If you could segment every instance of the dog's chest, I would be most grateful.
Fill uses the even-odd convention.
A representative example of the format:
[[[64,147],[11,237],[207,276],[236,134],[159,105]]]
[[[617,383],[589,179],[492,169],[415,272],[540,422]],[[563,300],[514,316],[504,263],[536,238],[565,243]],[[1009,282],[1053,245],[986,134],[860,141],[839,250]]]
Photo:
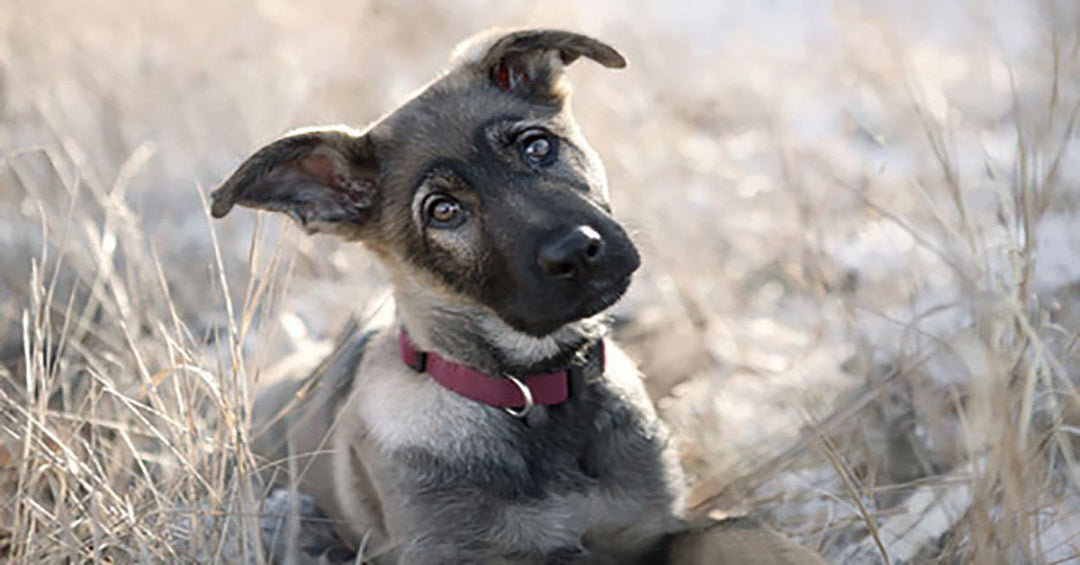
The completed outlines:
[[[407,446],[392,453],[403,488],[413,498],[407,503],[421,514],[433,511],[495,538],[495,545],[543,552],[625,532],[647,515],[664,516],[672,510],[671,479],[664,464],[665,437],[651,426],[650,420],[609,390],[600,387],[585,398],[574,399],[564,405],[548,408],[546,421],[528,424],[498,412],[492,419],[500,428],[477,434],[446,451]]]
[[[381,385],[371,386],[362,395],[360,412],[369,438],[377,444],[378,450],[428,470],[433,482],[453,476],[464,482],[475,480],[489,490],[511,498],[522,497],[531,498],[577,492],[604,487],[623,478],[620,469],[631,466],[640,471],[658,459],[665,446],[655,419],[602,379],[588,384],[564,404],[534,408],[538,413],[520,420],[497,408],[482,405],[440,387],[423,375],[405,373],[392,394],[380,394]]]
[[[362,418],[367,440],[391,465],[395,492],[406,498],[400,502],[420,515],[433,510],[481,532],[504,532],[506,546],[520,545],[516,537],[531,537],[527,544],[556,546],[597,531],[616,531],[644,515],[669,513],[673,505],[672,484],[677,483],[665,454],[668,447],[666,435],[652,411],[629,362],[609,364],[609,370],[630,371],[618,379],[606,374],[589,382],[564,404],[543,408],[544,414],[527,422],[454,394],[422,375],[371,359],[383,372],[376,376],[362,368],[353,390],[354,413]],[[537,540],[537,532],[544,532],[544,540]]]

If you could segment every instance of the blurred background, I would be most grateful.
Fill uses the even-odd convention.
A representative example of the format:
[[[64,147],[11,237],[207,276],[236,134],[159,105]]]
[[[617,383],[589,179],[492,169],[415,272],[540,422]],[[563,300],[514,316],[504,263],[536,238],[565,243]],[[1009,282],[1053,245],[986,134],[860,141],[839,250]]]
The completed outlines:
[[[387,292],[383,276],[361,247],[304,235],[282,218],[245,212],[211,223],[205,195],[251,152],[294,126],[339,123],[362,126],[389,111],[443,68],[456,42],[489,26],[550,26],[582,31],[618,46],[632,65],[616,73],[584,61],[570,69],[576,118],[607,166],[616,213],[630,225],[646,261],[629,295],[616,309],[617,335],[643,366],[650,392],[677,436],[692,485],[692,513],[724,516],[750,514],[842,563],[953,562],[1061,563],[1080,556],[1077,443],[1080,427],[1080,152],[1075,141],[1080,104],[1080,4],[1067,0],[843,0],[535,2],[196,0],[185,2],[0,0],[0,493],[0,560],[257,560],[245,514],[259,498],[239,478],[254,467],[242,432],[251,390],[274,374],[299,371],[315,362],[347,319],[384,316]]]

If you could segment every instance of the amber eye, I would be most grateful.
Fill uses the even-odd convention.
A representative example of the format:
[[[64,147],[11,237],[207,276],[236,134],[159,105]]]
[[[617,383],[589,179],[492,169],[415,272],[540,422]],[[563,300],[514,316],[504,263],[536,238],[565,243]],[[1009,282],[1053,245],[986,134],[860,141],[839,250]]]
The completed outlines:
[[[428,196],[428,199],[425,205],[426,214],[431,224],[437,227],[454,227],[463,221],[464,215],[460,204],[455,200],[447,196],[439,194]]]
[[[557,152],[557,139],[546,132],[542,130],[529,130],[519,137],[518,145],[524,159],[532,165],[538,165],[542,166],[551,164],[555,159]]]

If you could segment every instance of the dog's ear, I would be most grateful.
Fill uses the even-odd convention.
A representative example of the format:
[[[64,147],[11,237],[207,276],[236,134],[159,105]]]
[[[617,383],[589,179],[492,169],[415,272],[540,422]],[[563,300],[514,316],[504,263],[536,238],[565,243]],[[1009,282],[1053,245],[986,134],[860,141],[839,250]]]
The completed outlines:
[[[580,34],[561,30],[539,29],[530,29],[507,32],[495,30],[480,34],[464,42],[455,52],[455,58],[473,67],[487,80],[498,89],[523,96],[551,100],[560,98],[566,93],[561,82],[563,68],[583,56],[610,68],[625,68],[627,60],[613,47],[596,39]]]
[[[309,233],[323,232],[336,234],[351,239],[360,238],[373,213],[379,195],[377,184],[378,169],[370,139],[365,135],[344,127],[296,131],[267,145],[246,160],[212,195],[212,216],[222,218],[237,204],[253,208],[283,212],[292,217]]]

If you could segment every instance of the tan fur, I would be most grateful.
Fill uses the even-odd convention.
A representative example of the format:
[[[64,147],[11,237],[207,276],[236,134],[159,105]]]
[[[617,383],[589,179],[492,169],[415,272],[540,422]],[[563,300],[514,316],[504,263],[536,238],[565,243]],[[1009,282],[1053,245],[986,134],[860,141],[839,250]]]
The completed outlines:
[[[413,444],[452,456],[462,443],[498,435],[498,429],[468,401],[403,366],[397,354],[396,334],[385,330],[373,338],[355,375],[336,373],[345,367],[329,363],[315,387],[303,388],[311,382],[284,381],[260,394],[256,407],[256,422],[264,423],[279,417],[283,408],[287,409],[286,423],[258,436],[256,448],[269,455],[268,445],[289,443],[288,453],[293,457],[289,476],[301,478],[293,487],[314,497],[338,524],[338,529],[348,542],[366,548],[365,555],[394,564],[404,540],[392,538],[390,531],[409,531],[402,522],[402,502],[388,486],[393,484],[392,470],[381,464],[387,451]],[[745,565],[823,565],[821,557],[771,530],[749,520],[735,519],[694,530],[674,538],[667,562],[674,565],[736,564]],[[596,500],[591,498],[562,497],[552,499],[541,505],[505,509],[520,523],[545,535],[538,543],[556,547],[573,536],[573,521],[600,521],[595,512],[612,512],[617,499]],[[615,346],[608,347],[608,364],[620,390],[637,404],[651,406],[633,362]],[[652,532],[618,531],[596,536],[598,545],[630,544]],[[335,400],[331,394],[342,381],[356,378],[345,401]],[[645,529],[656,526],[643,520]],[[673,457],[667,464],[678,466]],[[286,453],[277,449],[279,459]]]
[[[634,363],[608,339],[605,368],[580,377],[581,392],[557,408],[534,407],[524,422],[453,392],[401,362],[398,349],[399,327],[421,348],[492,374],[595,351],[604,326],[596,314],[619,297],[639,263],[636,250],[610,212],[603,168],[569,115],[564,67],[582,56],[617,69],[627,64],[615,49],[587,36],[555,30],[522,30],[485,36],[460,49],[453,68],[365,132],[341,128],[298,131],[265,147],[246,162],[214,194],[213,214],[221,218],[236,204],[287,213],[311,232],[324,232],[366,242],[384,263],[395,290],[396,322],[369,335],[354,327],[347,331],[330,357],[308,378],[276,382],[255,398],[254,449],[270,463],[269,480],[313,497],[346,542],[373,563],[620,563],[638,562],[669,548],[672,563],[816,563],[813,555],[768,530],[719,526],[691,529],[681,520],[684,486],[675,448],[650,402]],[[592,269],[623,285],[613,294],[590,294],[588,286],[573,287],[572,305],[587,299],[596,303],[537,331],[498,311],[502,298],[486,299],[484,282],[498,282],[497,291],[538,301],[529,314],[544,322],[553,306],[547,291],[557,285],[517,246],[497,247],[514,234],[544,235],[565,228],[566,216],[606,232],[607,255],[632,266],[628,270]],[[540,127],[566,145],[566,156],[543,175],[518,163],[518,147],[504,141],[511,120],[519,132]],[[477,217],[450,229],[423,229],[425,196],[452,194]],[[513,75],[512,88],[498,86],[499,73]],[[516,287],[538,277],[553,286]],[[483,205],[502,212],[485,218]],[[467,176],[478,186],[462,189]]]
[[[668,556],[670,564],[681,565],[825,565],[825,561],[818,555],[782,536],[774,531],[751,520],[741,519],[729,519],[681,536],[673,544]]]
[[[303,381],[283,382],[260,395],[256,404],[256,428],[280,417],[283,408],[288,410],[284,426],[270,429],[257,438],[256,449],[264,452],[270,445],[288,443],[297,489],[310,495],[338,522],[339,530],[351,544],[363,544],[375,554],[390,553],[404,541],[390,537],[389,531],[408,531],[396,522],[404,501],[397,500],[394,493],[379,488],[393,480],[381,463],[382,455],[403,447],[418,446],[453,458],[467,442],[499,438],[501,426],[490,414],[476,410],[475,402],[462,397],[403,365],[398,357],[396,332],[380,331],[366,347],[364,359],[353,376],[334,373],[340,368],[331,362],[316,386],[306,389]],[[524,527],[543,533],[550,539],[536,542],[554,548],[574,541],[574,522],[603,522],[596,512],[612,512],[619,499],[568,496],[552,498],[543,505],[507,508]],[[623,395],[648,408],[649,417],[656,418],[634,365],[616,345],[607,349],[608,364]],[[610,532],[614,537],[598,536],[598,543],[633,545],[633,540],[650,532],[620,532]],[[354,379],[348,397],[340,404],[329,394],[341,380]],[[413,334],[424,335],[423,330],[413,326]],[[283,460],[286,453],[278,449],[275,454]],[[642,528],[656,528],[643,519]],[[673,457],[667,464],[678,466]],[[286,405],[299,397],[300,403]]]

